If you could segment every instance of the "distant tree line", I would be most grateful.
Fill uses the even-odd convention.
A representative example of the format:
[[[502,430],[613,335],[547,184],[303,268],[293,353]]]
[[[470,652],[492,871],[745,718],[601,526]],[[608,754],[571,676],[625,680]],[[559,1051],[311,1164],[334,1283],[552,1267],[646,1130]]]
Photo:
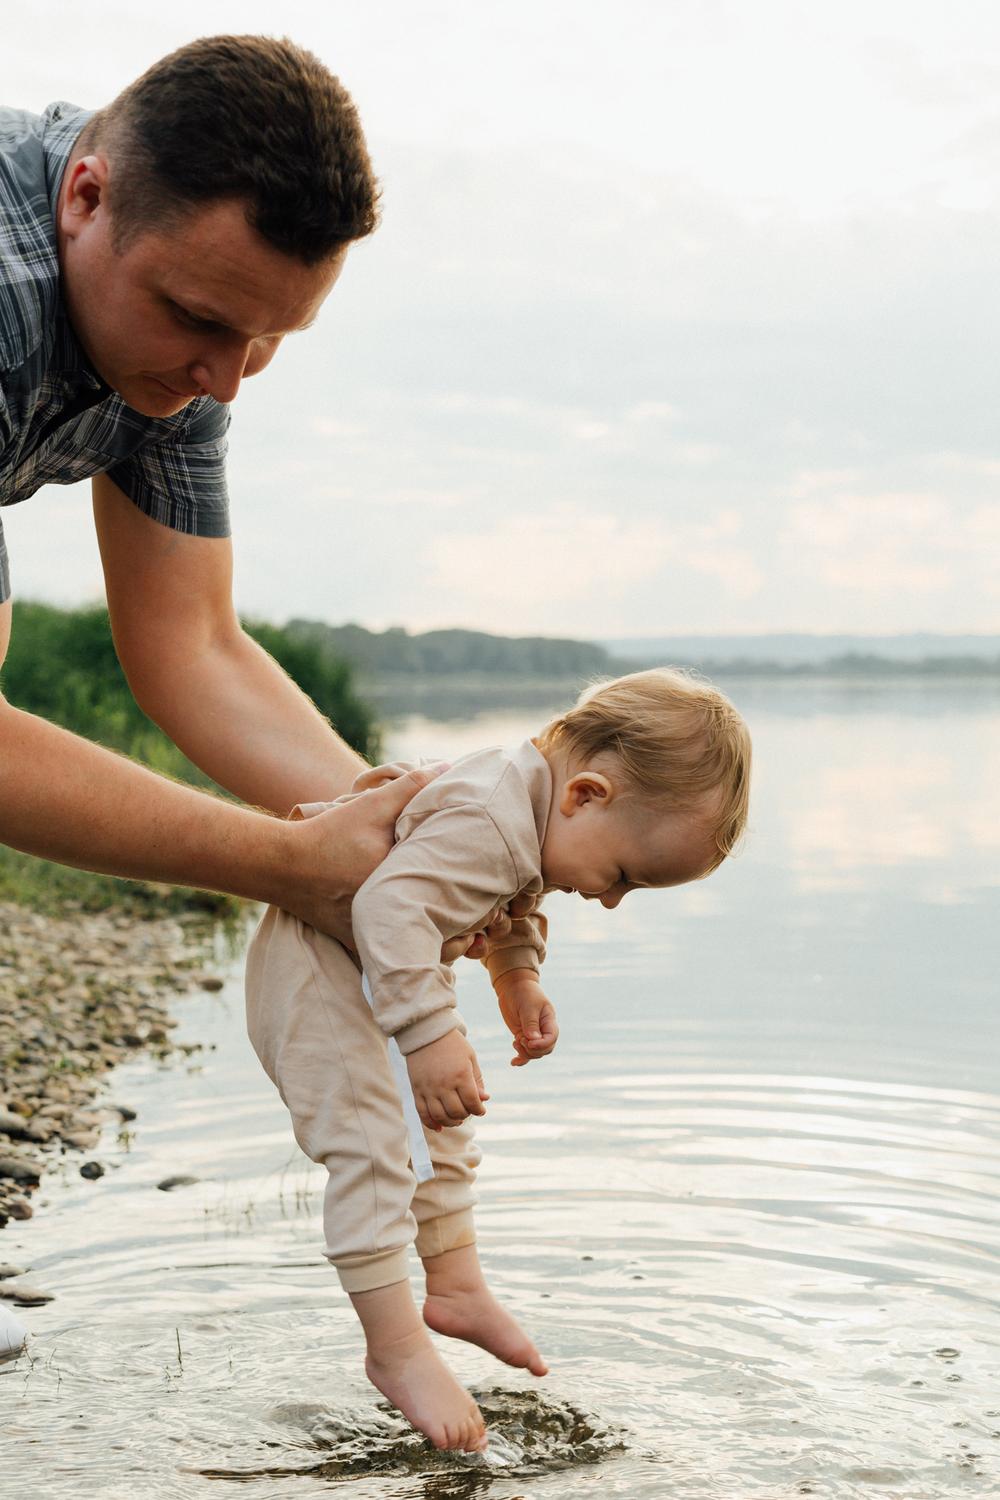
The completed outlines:
[[[613,658],[602,646],[577,640],[542,637],[507,637],[469,630],[451,629],[412,634],[399,626],[375,633],[355,624],[336,626],[296,618],[285,627],[289,636],[299,640],[312,642],[354,666],[363,676],[377,680],[390,676],[440,676],[477,674],[558,678],[616,675],[629,668]]]
[[[286,627],[287,637],[315,645],[335,658],[350,663],[366,681],[374,685],[398,678],[572,679],[580,681],[597,676],[614,676],[667,661],[648,658],[627,660],[594,643],[563,638],[499,636],[471,630],[454,629],[412,634],[400,626],[376,633],[356,624],[335,625],[295,618]],[[771,661],[751,656],[703,656],[674,659],[669,663],[698,671],[710,677],[755,677],[1000,676],[1000,658],[963,654],[929,656],[916,660],[895,659],[875,653],[847,652],[827,658],[801,662]]]
[[[835,677],[849,678],[872,677],[943,677],[947,676],[1000,677],[1000,657],[992,658],[974,655],[932,656],[910,660],[885,657],[872,653],[846,653],[835,657],[808,662],[771,662],[761,659],[747,658],[705,659],[685,664],[711,677],[771,677],[794,678]]]

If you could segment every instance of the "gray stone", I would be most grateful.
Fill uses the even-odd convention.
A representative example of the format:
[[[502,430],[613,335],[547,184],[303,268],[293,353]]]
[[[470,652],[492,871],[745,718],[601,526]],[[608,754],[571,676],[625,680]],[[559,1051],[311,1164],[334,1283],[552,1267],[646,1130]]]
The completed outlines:
[[[8,1178],[18,1182],[33,1182],[37,1183],[40,1179],[42,1170],[41,1164],[25,1158],[6,1156],[0,1156],[0,1178]]]
[[[18,1305],[30,1306],[43,1304],[54,1300],[54,1294],[49,1293],[34,1285],[20,1280],[14,1281],[7,1281],[0,1283],[0,1298],[11,1301]]]
[[[97,1180],[105,1175],[105,1168],[99,1161],[89,1161],[82,1164],[79,1170],[82,1177],[88,1180]]]
[[[157,1184],[159,1190],[167,1192],[172,1191],[178,1188],[194,1185],[202,1179],[195,1176],[185,1175],[176,1175],[165,1178]]]

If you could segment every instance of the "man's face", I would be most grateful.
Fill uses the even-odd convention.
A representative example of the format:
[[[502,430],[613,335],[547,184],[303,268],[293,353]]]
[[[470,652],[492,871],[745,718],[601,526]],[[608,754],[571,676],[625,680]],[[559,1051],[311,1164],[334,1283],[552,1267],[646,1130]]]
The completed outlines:
[[[59,214],[59,248],[64,298],[72,327],[98,375],[135,410],[150,417],[172,416],[197,396],[207,394],[224,403],[234,399],[242,379],[260,372],[270,361],[283,337],[310,324],[341,272],[346,250],[312,268],[272,247],[247,223],[241,201],[219,200],[199,208],[169,227],[149,230],[130,240],[120,254],[113,248],[111,219],[106,204],[106,164],[101,157],[87,157],[70,165],[62,189]]]

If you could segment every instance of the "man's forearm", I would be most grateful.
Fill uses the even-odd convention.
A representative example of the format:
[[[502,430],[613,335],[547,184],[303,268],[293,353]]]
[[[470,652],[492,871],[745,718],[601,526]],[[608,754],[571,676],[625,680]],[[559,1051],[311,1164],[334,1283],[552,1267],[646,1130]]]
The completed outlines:
[[[269,901],[282,899],[295,853],[294,826],[162,778],[132,762],[0,701],[0,841],[24,852],[78,867],[121,876],[196,886]]]
[[[329,801],[347,791],[364,762],[338,735],[277,663],[245,633],[235,628],[220,641],[210,642],[170,669],[160,662],[154,672],[130,672],[130,681],[143,708],[194,763],[221,785],[246,802],[284,816],[297,801]]]

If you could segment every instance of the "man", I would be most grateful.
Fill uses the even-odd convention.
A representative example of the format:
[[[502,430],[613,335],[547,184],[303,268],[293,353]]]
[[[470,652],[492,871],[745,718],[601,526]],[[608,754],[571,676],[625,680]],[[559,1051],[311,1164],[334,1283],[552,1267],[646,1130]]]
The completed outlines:
[[[229,407],[243,379],[263,371],[285,336],[309,326],[340,274],[349,245],[376,226],[378,192],[354,103],[316,57],[289,44],[255,36],[198,40],[161,60],[96,116],[60,103],[39,116],[0,109],[0,506],[26,499],[41,485],[93,476],[93,503],[116,649],[136,699],[191,760],[250,806],[237,806],[173,783],[0,701],[0,839],[21,851],[112,874],[199,886],[272,902],[339,938],[349,939],[349,898],[391,846],[394,819],[430,775],[414,771],[356,801],[299,823],[282,820],[296,801],[332,799],[347,790],[362,764],[270,657],[242,632],[233,608],[224,462]],[[10,642],[11,614],[6,558],[0,531],[0,663]],[[277,510],[273,525],[294,524]]]

